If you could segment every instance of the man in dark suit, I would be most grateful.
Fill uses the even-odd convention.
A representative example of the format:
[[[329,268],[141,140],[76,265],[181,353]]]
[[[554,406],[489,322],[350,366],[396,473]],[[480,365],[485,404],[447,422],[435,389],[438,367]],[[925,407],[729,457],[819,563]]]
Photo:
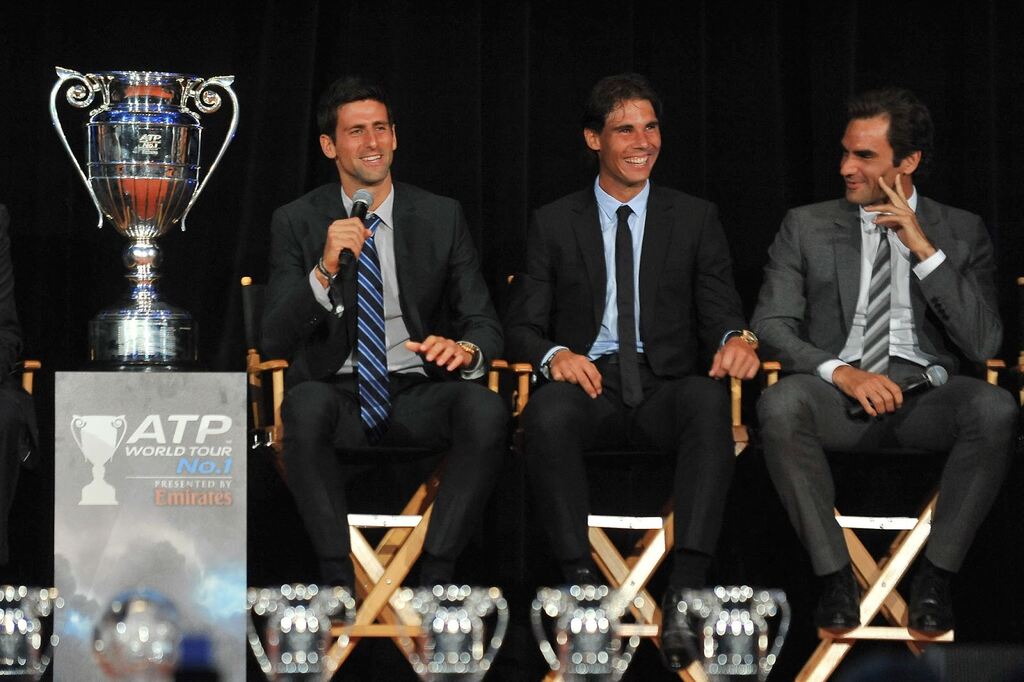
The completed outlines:
[[[337,166],[340,183],[325,184],[273,213],[271,277],[263,333],[263,351],[270,357],[289,358],[288,389],[283,405],[284,455],[290,486],[320,562],[322,582],[352,585],[344,462],[337,449],[382,445],[435,447],[445,451],[445,468],[425,542],[420,577],[424,584],[450,583],[454,565],[486,503],[505,452],[507,416],[502,400],[479,384],[467,380],[484,375],[486,360],[502,353],[502,337],[459,202],[392,181],[390,167],[397,144],[395,126],[384,90],[375,84],[351,77],[337,80],[322,97],[318,111],[321,149]],[[350,215],[356,190],[369,190],[373,195],[365,221]]]
[[[38,437],[33,405],[30,397],[10,375],[21,353],[21,332],[16,309],[14,294],[14,276],[11,258],[8,210],[0,204],[0,565],[6,564],[9,558],[8,535],[8,516],[13,500],[21,466],[29,464]]]
[[[675,453],[675,553],[666,613],[674,613],[679,589],[703,586],[718,536],[725,499],[734,467],[728,391],[718,379],[730,376],[750,378],[759,365],[732,280],[729,250],[713,203],[648,183],[660,149],[660,100],[643,76],[627,74],[603,79],[592,89],[582,125],[585,142],[598,158],[599,174],[593,186],[536,210],[528,235],[526,271],[517,278],[506,325],[511,357],[531,361],[546,380],[532,396],[523,415],[526,457],[533,486],[543,509],[554,552],[569,583],[598,583],[590,557],[587,527],[589,506],[583,451],[590,448],[651,447]],[[661,639],[669,666],[679,668],[689,662],[682,621],[666,617]]]
[[[948,452],[929,544],[911,587],[909,627],[926,632],[946,631],[953,625],[949,586],[1006,473],[1017,413],[1010,393],[977,379],[953,375],[945,385],[906,396],[899,385],[936,363],[954,375],[962,358],[979,364],[1000,350],[1002,328],[997,307],[993,248],[980,217],[919,196],[913,178],[931,161],[933,128],[929,111],[909,90],[889,89],[862,94],[850,100],[840,172],[845,181],[845,198],[793,209],[788,213],[775,240],[752,324],[766,346],[776,351],[788,375],[763,394],[758,409],[766,459],[772,479],[824,585],[815,616],[818,626],[838,630],[859,626],[858,594],[841,530],[833,516],[834,486],[824,450],[860,450],[878,447],[906,447]],[[847,409],[859,403],[867,417],[851,417]]]

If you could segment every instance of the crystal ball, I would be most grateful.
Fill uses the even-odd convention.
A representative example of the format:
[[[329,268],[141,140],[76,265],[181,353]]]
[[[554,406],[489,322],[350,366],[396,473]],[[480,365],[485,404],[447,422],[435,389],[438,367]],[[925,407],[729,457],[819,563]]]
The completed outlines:
[[[93,636],[94,655],[104,673],[112,679],[160,679],[173,673],[180,651],[181,632],[177,610],[169,599],[152,590],[134,590],[121,593],[113,598],[95,626]]]

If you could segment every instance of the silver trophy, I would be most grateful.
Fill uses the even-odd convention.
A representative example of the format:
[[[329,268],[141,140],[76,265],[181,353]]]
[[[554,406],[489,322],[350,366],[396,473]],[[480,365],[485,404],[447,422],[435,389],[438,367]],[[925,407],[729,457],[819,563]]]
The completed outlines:
[[[129,296],[122,304],[102,310],[90,323],[90,361],[123,369],[175,368],[196,362],[196,328],[190,313],[160,301],[156,287],[160,252],[155,240],[177,224],[184,230],[186,217],[220,161],[238,126],[238,101],[232,88],[233,75],[205,79],[183,74],[140,71],[116,71],[87,74],[56,67],[57,79],[50,96],[50,116],[65,148],[74,163],[99,213],[99,227],[105,218],[130,242],[122,254],[131,286]],[[211,114],[219,110],[223,99],[215,87],[227,93],[233,104],[231,124],[213,164],[200,182],[201,115]],[[57,96],[64,90],[69,103],[78,109],[92,107],[86,127],[86,161],[84,171],[67,139],[57,113]]]
[[[780,590],[757,589],[746,586],[717,587],[705,590],[683,590],[675,613],[664,612],[663,618],[689,618],[693,631],[697,634],[702,666],[711,681],[722,681],[743,678],[765,680],[776,661],[787,633],[790,621],[790,612],[785,593]]]
[[[263,588],[250,588],[247,592],[247,603],[251,618],[246,624],[249,644],[264,674],[271,680],[320,679],[324,672],[324,657],[331,633],[331,619],[339,620],[346,625],[354,621],[356,607],[354,598],[344,587],[320,588],[316,585],[286,584],[277,589]],[[262,640],[253,621],[257,621],[264,635]]]
[[[414,670],[422,679],[432,681],[450,679],[481,680],[488,671],[504,640],[509,618],[507,603],[500,589],[452,585],[437,585],[432,588],[409,589],[404,587],[397,595],[403,606],[407,605],[420,615],[424,634],[421,647],[409,655]]]
[[[57,644],[57,635],[53,633],[52,618],[53,610],[64,605],[55,588],[37,588],[22,586],[0,585],[0,677],[13,676],[37,680],[42,677],[50,663],[52,647]],[[51,619],[48,625],[43,619]]]
[[[532,624],[540,649],[550,668],[568,682],[589,677],[596,677],[614,682],[620,679],[626,671],[639,642],[639,637],[635,635],[625,638],[619,634],[621,620],[628,606],[619,596],[605,585],[575,585],[565,588],[541,588],[532,606]]]

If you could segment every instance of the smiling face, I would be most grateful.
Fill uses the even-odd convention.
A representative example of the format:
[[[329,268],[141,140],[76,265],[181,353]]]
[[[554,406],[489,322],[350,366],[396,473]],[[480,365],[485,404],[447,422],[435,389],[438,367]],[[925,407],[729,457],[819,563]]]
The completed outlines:
[[[320,142],[323,153],[335,162],[344,191],[350,197],[358,188],[369,188],[374,190],[374,195],[382,200],[387,196],[391,187],[390,167],[397,144],[394,125],[390,122],[386,106],[382,102],[367,99],[347,103],[338,107],[336,128],[333,137],[321,134]]]
[[[599,183],[604,191],[619,200],[625,202],[631,199],[642,190],[652,171],[660,149],[661,141],[659,123],[651,102],[645,99],[630,99],[618,103],[605,118],[604,126],[600,132],[586,128],[584,134],[587,146],[597,153],[599,162]]]
[[[904,192],[909,196],[912,184],[911,175],[917,168],[922,152],[913,152],[894,166],[894,152],[888,138],[889,116],[883,115],[877,117],[850,120],[842,141],[843,153],[839,172],[844,178],[846,199],[853,204],[864,205],[888,202],[887,196],[879,185],[878,178],[884,178],[888,187],[893,187],[897,173],[903,173]]]

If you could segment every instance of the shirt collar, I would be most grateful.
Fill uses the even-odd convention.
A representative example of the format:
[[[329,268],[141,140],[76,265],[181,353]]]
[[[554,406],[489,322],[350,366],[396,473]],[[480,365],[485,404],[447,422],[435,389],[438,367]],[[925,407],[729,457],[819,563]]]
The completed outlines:
[[[378,207],[368,215],[374,214],[380,217],[381,225],[390,230],[394,229],[393,221],[394,201],[394,186],[393,184],[388,195]],[[344,207],[347,213],[350,215],[354,201],[341,189],[340,191]]]
[[[617,222],[617,210],[623,203],[606,192],[601,188],[598,176],[594,183],[594,192],[599,209],[606,219],[602,221],[602,230],[613,229]],[[643,216],[646,211],[650,190],[650,183],[648,180],[641,191],[629,201],[625,203],[632,209],[633,213],[639,217]]]
[[[879,230],[878,226],[873,222],[879,212],[868,212],[864,210],[863,206],[859,206],[859,211],[860,223],[863,231],[867,233],[873,233]],[[916,192],[916,187],[912,186],[912,192],[908,199],[908,203],[912,211],[916,213],[918,201],[918,196]]]

